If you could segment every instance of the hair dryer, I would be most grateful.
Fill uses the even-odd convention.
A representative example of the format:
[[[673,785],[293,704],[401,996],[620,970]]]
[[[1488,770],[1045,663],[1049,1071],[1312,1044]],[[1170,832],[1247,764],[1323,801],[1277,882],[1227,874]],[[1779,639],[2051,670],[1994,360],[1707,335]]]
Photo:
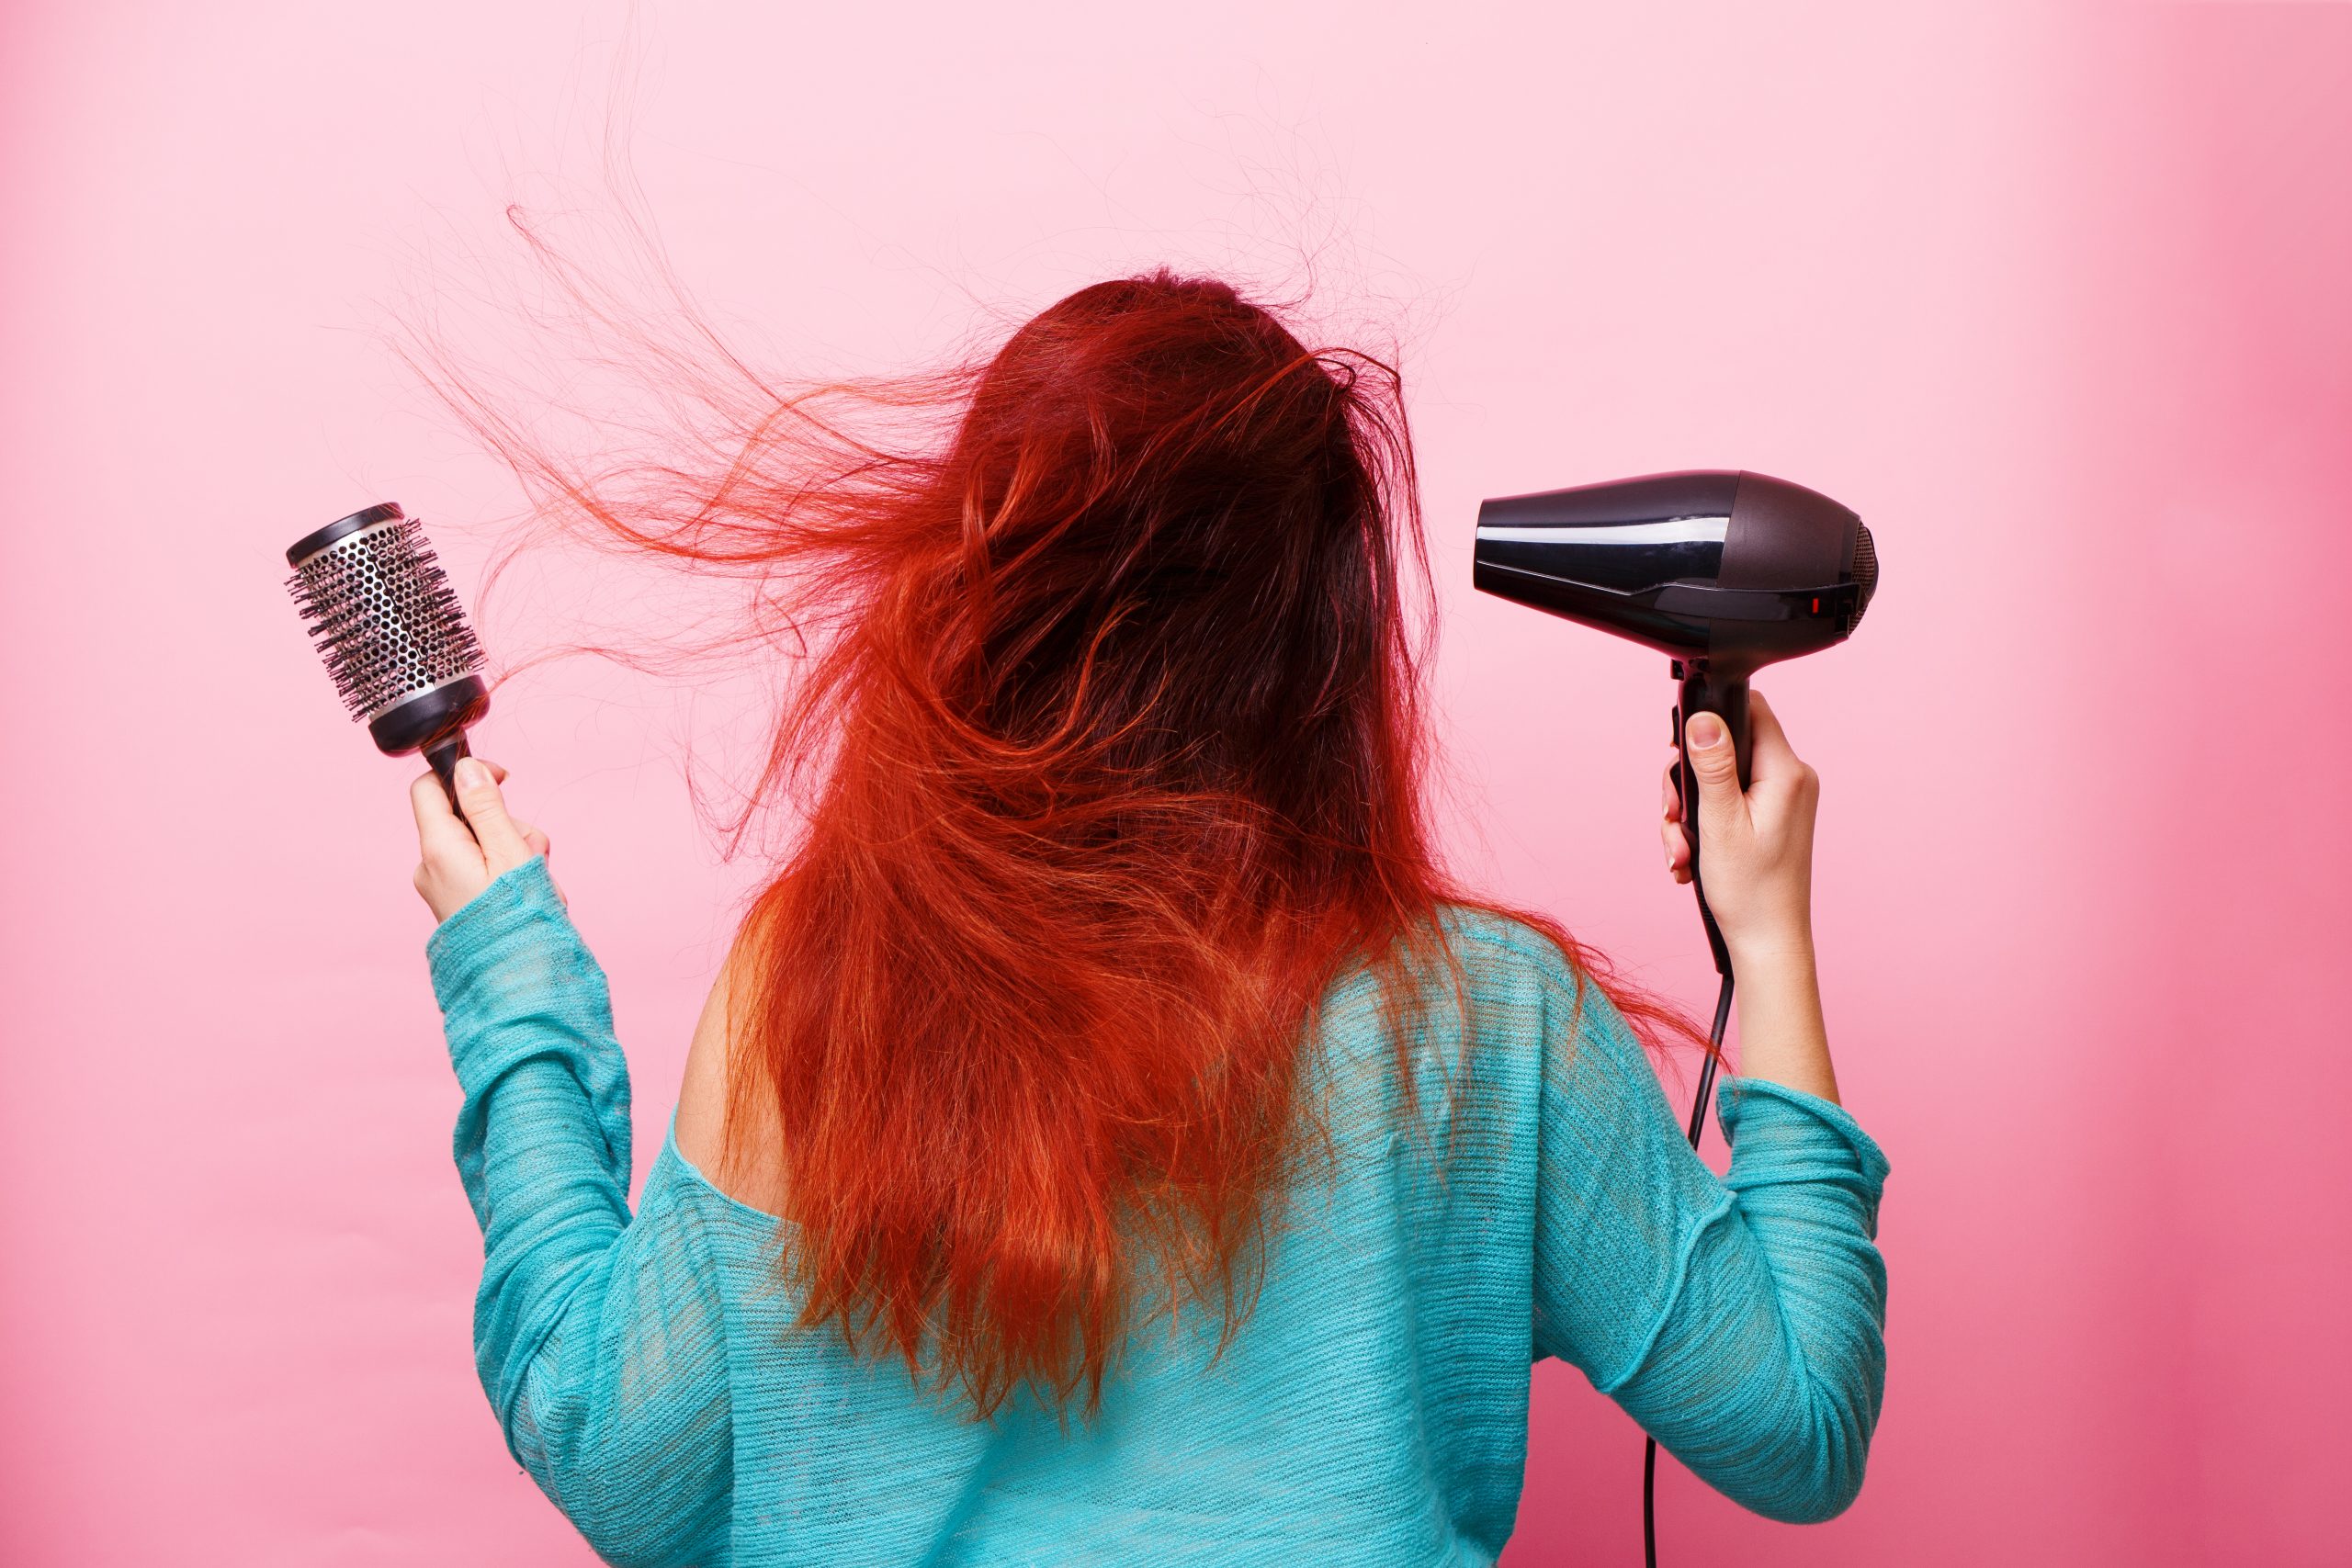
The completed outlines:
[[[1486,501],[1477,520],[1473,581],[1477,589],[1628,638],[1669,655],[1679,688],[1672,738],[1684,755],[1677,773],[1702,914],[1719,975],[1730,976],[1730,959],[1700,882],[1696,784],[1683,742],[1683,722],[1696,712],[1714,712],[1730,728],[1742,787],[1750,780],[1748,678],[1758,667],[1839,643],[1857,626],[1877,585],[1878,567],[1871,534],[1854,513],[1812,490],[1763,475],[1737,470],[1689,470]]]

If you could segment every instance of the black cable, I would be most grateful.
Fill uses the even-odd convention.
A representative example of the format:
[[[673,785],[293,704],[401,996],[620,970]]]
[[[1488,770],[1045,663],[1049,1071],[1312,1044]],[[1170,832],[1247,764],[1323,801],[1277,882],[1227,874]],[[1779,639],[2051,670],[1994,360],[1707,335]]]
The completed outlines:
[[[1712,1088],[1727,1027],[1734,992],[1734,978],[1726,973],[1722,978],[1710,1038],[1710,1050],[1703,1064],[1687,1130],[1688,1140],[1694,1150],[1698,1147],[1703,1127]]]
[[[1690,1145],[1696,1151],[1702,1133],[1707,1106],[1726,1029],[1733,998],[1734,983],[1730,973],[1723,975],[1710,1039],[1710,1049],[1703,1064],[1687,1130]],[[1657,1441],[1653,1436],[1645,1440],[1643,1485],[1643,1521],[1645,1568],[1657,1568],[1655,1514],[1655,1481]]]

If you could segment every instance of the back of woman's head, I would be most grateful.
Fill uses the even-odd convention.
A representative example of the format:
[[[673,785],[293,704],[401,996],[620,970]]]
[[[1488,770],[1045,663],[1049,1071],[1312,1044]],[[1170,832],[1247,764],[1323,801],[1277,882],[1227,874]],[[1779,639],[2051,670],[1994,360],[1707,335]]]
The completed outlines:
[[[802,829],[746,917],[731,960],[729,1163],[779,1156],[785,1265],[815,1324],[962,1387],[983,1414],[1021,1386],[1091,1402],[1125,1332],[1143,1313],[1195,1300],[1238,1322],[1272,1205],[1312,1140],[1304,1055],[1316,1001],[1346,965],[1371,963],[1407,1009],[1442,889],[1421,824],[1419,682],[1399,568],[1421,559],[1409,446],[1396,375],[1366,355],[1307,348],[1272,315],[1220,283],[1159,273],[1091,286],[1044,310],[982,363],[918,381],[783,396],[753,378],[692,451],[594,482],[559,469],[479,400],[466,410],[518,467],[612,536],[702,568],[750,575],[768,626],[808,653],[777,724],[757,802],[788,793]],[[932,418],[927,443],[860,436],[849,421],[859,411]]]
[[[1271,1196],[1297,1146],[1302,1025],[1317,994],[1349,953],[1384,946],[1430,895],[1415,802],[1414,681],[1395,571],[1401,434],[1391,377],[1358,357],[1311,355],[1273,318],[1220,284],[1159,275],[1090,287],[1031,320],[979,372],[945,451],[854,520],[865,610],[828,648],[821,682],[831,746],[803,842],[745,923],[736,1121],[777,1129],[788,1168],[784,1202],[809,1311],[962,1384],[984,1411],[1022,1382],[1091,1396],[1142,1303],[1193,1295],[1234,1312]]]
[[[1412,673],[1396,592],[1395,500],[1410,492],[1393,377],[1357,355],[1312,355],[1271,315],[1222,284],[1158,275],[1096,285],[1062,300],[1024,325],[977,377],[967,412],[935,472],[888,522],[903,531],[891,583],[853,636],[869,667],[867,721],[890,725],[945,790],[1001,807],[1033,787],[1050,791],[1061,814],[1097,799],[1123,830],[1090,852],[1166,854],[1181,886],[1233,874],[1191,847],[1206,812],[1237,833],[1250,867],[1271,855],[1310,879],[1304,894],[1318,901],[1386,856],[1418,857],[1410,817]],[[1145,831],[1139,810],[1180,813],[1176,837]]]

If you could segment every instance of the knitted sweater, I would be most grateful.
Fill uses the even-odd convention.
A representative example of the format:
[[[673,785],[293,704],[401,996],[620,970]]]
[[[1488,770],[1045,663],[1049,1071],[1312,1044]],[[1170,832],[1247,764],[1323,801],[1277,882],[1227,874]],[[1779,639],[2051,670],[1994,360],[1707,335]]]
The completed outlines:
[[[893,1361],[857,1356],[836,1329],[805,1328],[777,1268],[780,1222],[720,1193],[666,1138],[632,1213],[629,1089],[603,976],[537,860],[506,874],[434,932],[427,953],[463,1095],[454,1152],[486,1243],[475,1326],[479,1372],[514,1456],[603,1557],[616,1564],[1490,1564],[1510,1534],[1522,1483],[1532,1360],[1554,1355],[1572,1363],[1711,1485],[1753,1510],[1786,1521],[1826,1519],[1854,1498],[1883,1395],[1884,1269],[1872,1239],[1886,1159],[1841,1108],[1757,1079],[1726,1082],[1718,1103],[1734,1157],[1720,1179],[1689,1150],[1647,1060],[1618,1013],[1533,931],[1488,914],[1449,908],[1443,922],[1468,984],[1436,986],[1411,1054],[1419,1108],[1403,1111],[1398,1055],[1368,972],[1338,981],[1306,1046],[1333,1156],[1283,1196],[1254,1307],[1219,1355],[1215,1314],[1180,1310],[1132,1333],[1091,1420],[1022,1400],[983,1423]]]

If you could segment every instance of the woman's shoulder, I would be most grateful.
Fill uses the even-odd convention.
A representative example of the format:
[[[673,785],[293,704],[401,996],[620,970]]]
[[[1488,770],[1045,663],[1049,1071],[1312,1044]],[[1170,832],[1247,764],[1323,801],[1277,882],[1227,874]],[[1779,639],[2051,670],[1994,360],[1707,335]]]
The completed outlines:
[[[1393,1008],[1401,981],[1418,998],[1410,1012],[1436,1034],[1517,1035],[1585,1025],[1578,1014],[1600,993],[1563,942],[1540,921],[1498,905],[1462,899],[1440,903],[1397,937],[1384,957],[1361,959],[1341,973],[1321,1012],[1326,1024],[1350,1033],[1385,1034],[1396,1017]]]
[[[1576,987],[1579,970],[1558,937],[1544,929],[1536,919],[1497,904],[1455,900],[1439,904],[1433,912],[1434,925],[1446,948],[1475,980],[1489,980],[1502,984],[1548,983]]]
[[[672,1134],[681,1156],[727,1198],[771,1213],[780,1204],[782,1174],[780,1160],[759,1159],[746,1151],[775,1151],[781,1144],[773,1125],[751,1125],[739,1130],[730,1159],[726,1127],[736,1067],[731,1021],[738,988],[734,979],[735,960],[731,955],[713,981],[687,1054]],[[773,1118],[773,1111],[759,1095],[748,1095],[737,1101],[742,1112],[757,1123]]]
[[[1400,980],[1432,1004],[1449,997],[1471,1003],[1518,996],[1532,999],[1540,994],[1577,995],[1584,987],[1582,971],[1567,948],[1536,919],[1518,914],[1502,906],[1462,899],[1440,902],[1387,938],[1385,944],[1356,955],[1338,971],[1330,1002],[1359,1003],[1365,1009],[1384,1010]]]
[[[1457,998],[1467,1012],[1463,1024],[1475,1033],[1538,1034],[1547,1037],[1632,1039],[1632,1031],[1609,986],[1588,966],[1591,961],[1586,950],[1548,921],[1498,904],[1458,900],[1441,905],[1434,913],[1447,962],[1425,982]]]

